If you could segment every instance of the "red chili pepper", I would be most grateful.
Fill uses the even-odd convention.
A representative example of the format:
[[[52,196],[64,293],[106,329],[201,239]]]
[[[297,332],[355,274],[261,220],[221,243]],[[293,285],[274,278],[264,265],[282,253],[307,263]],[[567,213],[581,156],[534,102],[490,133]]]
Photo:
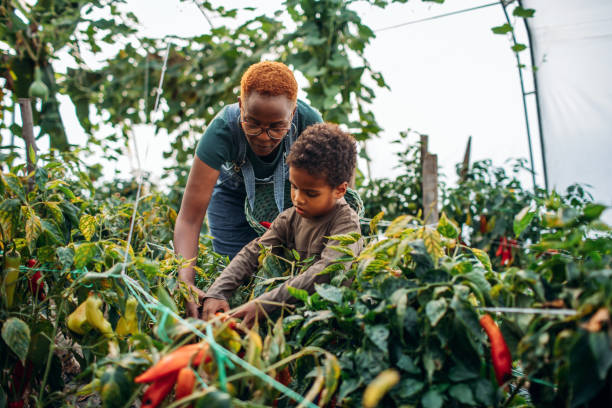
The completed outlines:
[[[37,270],[29,279],[28,285],[31,293],[35,296],[37,296],[38,300],[43,301],[45,298],[44,281],[43,283],[41,272]]]
[[[271,223],[266,221],[261,221],[260,224],[261,225],[267,229],[269,229],[271,225]]]
[[[25,368],[19,360],[13,367],[12,384],[12,390],[15,395],[21,397],[30,382],[31,377],[33,368],[32,364],[28,359]],[[21,401],[15,401],[18,403]]]
[[[157,363],[142,374],[135,378],[135,383],[144,383],[156,381],[161,378],[171,373],[178,375],[179,370],[188,366],[190,360],[194,366],[199,365],[203,357],[207,363],[211,361],[211,357],[208,353],[208,343],[199,343],[197,344],[192,344],[181,347],[160,359]]]
[[[516,241],[511,239],[509,240],[503,236],[500,240],[500,243],[496,252],[496,256],[501,256],[501,266],[508,265],[508,266],[512,263],[513,259],[512,251],[512,247],[517,245]]]
[[[24,399],[10,402],[9,401],[7,407],[10,408],[23,408],[24,406]]]
[[[480,218],[480,230],[481,234],[485,234],[487,229],[487,220],[485,215],[481,213]]]
[[[178,373],[179,372],[175,371],[167,375],[158,379],[149,386],[142,396],[142,403],[141,408],[155,408],[162,402],[172,389],[177,379]]]
[[[510,352],[500,329],[490,315],[483,315],[480,320],[480,324],[485,331],[489,339],[491,346],[491,356],[497,381],[500,386],[506,382],[511,376],[512,360]]]
[[[285,366],[282,370],[277,373],[275,380],[279,382],[285,386],[288,386],[291,382],[292,379],[290,371],[288,366]]]

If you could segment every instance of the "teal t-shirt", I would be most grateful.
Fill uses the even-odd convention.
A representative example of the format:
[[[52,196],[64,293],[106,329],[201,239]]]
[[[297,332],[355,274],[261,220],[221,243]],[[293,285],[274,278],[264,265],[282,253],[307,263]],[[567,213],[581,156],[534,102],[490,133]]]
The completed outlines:
[[[213,120],[207,127],[198,144],[196,150],[197,157],[209,166],[219,171],[223,164],[235,160],[238,153],[238,146],[233,146],[230,127],[225,118],[225,107]],[[263,160],[257,156],[247,143],[246,155],[253,167],[256,178],[263,178],[271,176],[278,163],[282,159],[283,143],[270,155],[274,157],[267,157]],[[321,115],[313,108],[301,100],[297,100],[297,128],[298,136],[305,129],[312,124],[322,122]]]

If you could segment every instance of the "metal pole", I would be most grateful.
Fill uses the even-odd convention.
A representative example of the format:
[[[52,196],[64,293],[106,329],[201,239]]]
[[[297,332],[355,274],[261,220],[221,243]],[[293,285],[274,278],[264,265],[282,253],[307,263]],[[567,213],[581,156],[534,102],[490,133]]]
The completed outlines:
[[[542,162],[544,178],[545,188],[548,192],[549,188],[548,173],[547,165],[545,144],[543,134],[541,108],[539,100],[539,91],[536,73],[533,67],[535,67],[535,57],[532,44],[533,44],[531,32],[527,19],[523,19],[528,38],[532,70],[534,89],[533,93],[535,97],[538,122],[538,126],[541,149]],[[519,6],[522,6],[522,1],[519,0]]]
[[[535,168],[534,164],[531,138],[531,134],[527,106],[526,95],[523,78],[520,58],[518,52],[514,52],[517,64],[523,101],[523,105],[526,127],[527,134],[532,177],[533,185],[535,191],[537,187],[535,176]],[[498,3],[501,5],[508,24],[511,25],[511,22],[504,3],[502,0]],[[511,31],[511,35],[512,39],[514,45],[518,45],[513,31]]]

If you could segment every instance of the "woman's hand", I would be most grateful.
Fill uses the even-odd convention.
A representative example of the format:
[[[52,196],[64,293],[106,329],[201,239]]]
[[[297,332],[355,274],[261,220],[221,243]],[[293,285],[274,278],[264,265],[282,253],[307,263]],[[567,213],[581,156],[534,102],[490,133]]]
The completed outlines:
[[[215,313],[220,312],[218,311],[224,312],[228,312],[230,308],[228,303],[226,300],[211,298],[205,298],[202,309],[202,320],[208,321],[215,317]]]

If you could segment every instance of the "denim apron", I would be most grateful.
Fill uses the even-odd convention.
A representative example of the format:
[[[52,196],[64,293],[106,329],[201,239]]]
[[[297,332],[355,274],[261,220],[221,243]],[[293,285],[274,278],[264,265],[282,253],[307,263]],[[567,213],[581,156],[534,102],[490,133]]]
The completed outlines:
[[[244,209],[246,198],[252,209],[256,205],[255,198],[256,184],[273,183],[275,202],[280,212],[292,205],[285,202],[285,185],[289,172],[285,160],[291,146],[297,138],[298,111],[296,109],[290,130],[281,143],[282,157],[271,176],[264,179],[256,178],[253,167],[246,155],[249,146],[244,133],[240,124],[240,110],[237,102],[224,108],[219,114],[223,115],[230,128],[230,137],[233,145],[238,147],[238,153],[236,158],[222,166],[219,177],[213,191],[207,212],[210,232],[213,238],[213,251],[232,258],[248,243],[258,236],[246,220]]]

